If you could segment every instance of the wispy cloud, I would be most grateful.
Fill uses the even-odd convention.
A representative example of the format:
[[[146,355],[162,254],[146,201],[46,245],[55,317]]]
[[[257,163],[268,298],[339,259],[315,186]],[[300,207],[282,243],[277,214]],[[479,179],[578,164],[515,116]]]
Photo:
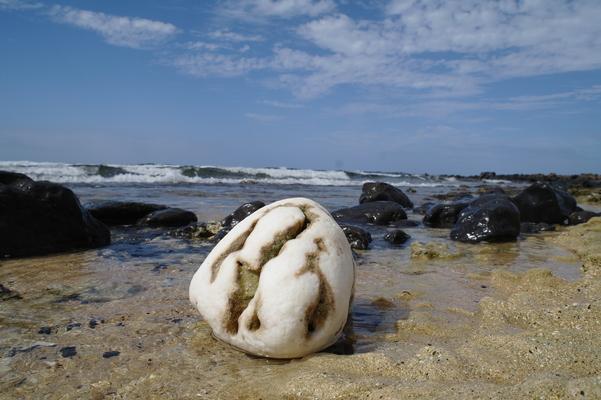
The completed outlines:
[[[298,16],[309,16],[314,17],[335,10],[336,6],[333,0],[236,0],[225,2],[220,10],[222,14],[235,18],[246,19],[254,19],[268,17],[290,18]]]
[[[248,112],[244,114],[246,118],[252,119],[253,120],[264,123],[269,123],[278,121],[282,119],[282,117],[277,115],[267,114],[261,114]]]
[[[234,56],[230,54],[200,52],[192,54],[180,54],[165,60],[165,64],[174,66],[181,71],[187,74],[198,77],[217,76],[229,77],[242,75],[251,71],[265,69],[268,65],[268,61],[261,58]]]
[[[152,47],[163,42],[177,34],[178,30],[173,24],[141,18],[111,15],[100,12],[89,11],[66,6],[55,5],[49,9],[49,13],[54,20],[58,22],[73,25],[80,28],[93,31],[101,35],[109,43],[114,45],[135,48],[145,48]]]
[[[517,96],[504,99],[481,99],[477,101],[461,100],[430,100],[426,97],[413,96],[410,103],[402,104],[386,102],[350,102],[334,111],[335,114],[344,115],[375,114],[391,118],[417,117],[424,118],[443,118],[463,112],[476,111],[528,111],[560,108],[574,101],[591,102],[601,100],[601,85],[594,85],[588,88],[584,88],[571,91],[560,92],[534,96]]]
[[[253,42],[262,41],[263,37],[259,35],[248,35],[227,30],[215,30],[217,31],[210,32],[209,35],[212,39],[218,40],[234,42]]]
[[[276,73],[277,80],[301,98],[312,98],[323,94],[340,85],[355,85],[415,90],[439,97],[464,96],[480,93],[487,84],[505,79],[601,68],[601,4],[593,1],[570,2],[559,0],[514,2],[493,0],[460,2],[436,0],[392,0],[385,8],[381,19],[361,20],[339,13],[332,2],[301,0],[247,0],[226,3],[226,8],[266,16],[313,16],[312,20],[296,26],[295,33],[302,40],[297,47],[274,43],[271,54],[222,54],[220,58],[211,58],[211,68],[207,68],[207,59],[200,63],[201,69],[219,71],[218,62],[223,62],[226,70],[234,69],[242,73],[265,69]],[[227,30],[218,31],[223,38],[243,35]]]
[[[379,21],[355,20],[343,14],[326,16],[309,22],[298,28],[299,35],[330,54],[316,56],[309,53],[303,57],[312,60],[302,81],[300,95],[319,94],[336,84],[355,83],[371,85],[385,84],[404,87],[471,92],[485,83],[507,78],[601,68],[601,5],[591,1],[573,2],[551,0],[544,2],[518,2],[476,1],[461,2],[434,0],[430,1],[392,1],[387,8],[388,15]]]
[[[41,3],[32,1],[20,0],[0,0],[0,10],[11,10],[15,11],[40,9],[45,6]]]

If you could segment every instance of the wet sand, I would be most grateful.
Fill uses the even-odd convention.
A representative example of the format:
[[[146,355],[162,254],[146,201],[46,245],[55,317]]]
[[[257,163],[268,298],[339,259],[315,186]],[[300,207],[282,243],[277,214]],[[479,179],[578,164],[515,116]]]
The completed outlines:
[[[188,281],[211,247],[194,245],[193,251],[180,241],[162,238],[146,241],[139,251],[153,251],[157,259],[151,262],[144,255],[120,254],[119,240],[110,248],[66,255],[5,261],[0,266],[0,281],[23,297],[0,302],[0,398],[98,399],[107,398],[307,399],[311,398],[380,399],[417,398],[601,398],[601,217],[585,224],[527,238],[515,243],[491,245],[461,245],[442,240],[446,231],[440,230],[439,257],[424,257],[416,243],[398,250],[376,249],[360,253],[353,318],[354,354],[340,355],[326,352],[291,361],[274,361],[249,357],[213,339],[209,329],[186,299]],[[76,355],[64,357],[60,350],[70,346],[75,346]],[[43,327],[50,327],[50,334],[37,333]],[[108,351],[120,352],[106,359]]]

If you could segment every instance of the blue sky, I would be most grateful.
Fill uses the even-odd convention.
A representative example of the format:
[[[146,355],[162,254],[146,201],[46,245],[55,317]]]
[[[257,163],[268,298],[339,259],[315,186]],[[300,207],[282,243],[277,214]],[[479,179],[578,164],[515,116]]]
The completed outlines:
[[[351,0],[95,1],[42,2],[15,0],[0,0],[0,159],[92,163],[162,163],[243,166],[277,166],[468,174],[490,169],[499,172],[601,172],[601,2],[594,0],[447,1],[439,0]]]

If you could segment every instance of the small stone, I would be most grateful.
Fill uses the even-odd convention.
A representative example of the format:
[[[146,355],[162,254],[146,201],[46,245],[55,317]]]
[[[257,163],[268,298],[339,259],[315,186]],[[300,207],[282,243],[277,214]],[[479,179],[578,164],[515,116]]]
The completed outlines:
[[[48,335],[51,334],[51,327],[45,326],[43,327],[42,327],[38,330],[38,334],[44,334]]]
[[[410,239],[410,235],[401,230],[395,230],[388,233],[384,236],[384,240],[385,240],[393,244],[400,244],[404,243],[408,240]]]
[[[98,324],[98,321],[95,319],[91,319],[88,324],[90,328],[95,329],[95,328]]]
[[[81,323],[73,322],[74,323],[70,323],[66,326],[66,330],[69,331],[70,331],[75,328],[79,328],[81,327]]]
[[[3,300],[16,299],[22,299],[21,295],[17,292],[8,288],[1,284],[0,285],[0,300],[5,301]]]
[[[70,358],[76,355],[77,354],[76,347],[74,346],[68,346],[60,349],[60,354],[61,352],[62,357],[66,358]]]
[[[114,357],[120,355],[120,352],[118,351],[106,351],[108,352],[104,352],[102,356],[104,358],[109,358]]]

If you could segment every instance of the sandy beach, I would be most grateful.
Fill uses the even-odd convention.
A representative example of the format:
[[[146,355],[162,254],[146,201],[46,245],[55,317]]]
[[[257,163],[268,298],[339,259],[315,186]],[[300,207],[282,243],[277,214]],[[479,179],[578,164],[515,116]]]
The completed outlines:
[[[449,241],[448,230],[420,226],[421,214],[410,213],[408,218],[419,226],[404,229],[412,236],[408,243],[394,247],[381,240],[388,227],[367,226],[375,237],[370,249],[356,252],[357,273],[352,318],[344,340],[328,350],[296,360],[281,361],[250,357],[211,337],[211,330],[188,301],[188,285],[191,277],[213,246],[211,242],[185,240],[152,230],[113,227],[110,247],[72,253],[1,261],[0,282],[13,292],[3,294],[0,316],[0,386],[3,398],[97,399],[108,398],[304,399],[493,398],[598,398],[601,394],[601,295],[601,217],[577,226],[557,227],[557,231],[523,235],[516,242],[471,244]],[[323,203],[341,206],[356,201],[357,187],[320,189]],[[124,186],[76,187],[84,200],[124,192]],[[178,190],[162,188],[169,195],[161,199],[190,205],[192,187],[179,186]],[[426,200],[449,191],[449,187],[418,187],[412,198]],[[239,202],[222,191],[208,195],[205,187],[205,204]],[[223,217],[223,208],[204,205],[192,210],[201,216]],[[258,185],[247,185],[248,193],[267,193]],[[276,198],[290,188],[271,188]]]

